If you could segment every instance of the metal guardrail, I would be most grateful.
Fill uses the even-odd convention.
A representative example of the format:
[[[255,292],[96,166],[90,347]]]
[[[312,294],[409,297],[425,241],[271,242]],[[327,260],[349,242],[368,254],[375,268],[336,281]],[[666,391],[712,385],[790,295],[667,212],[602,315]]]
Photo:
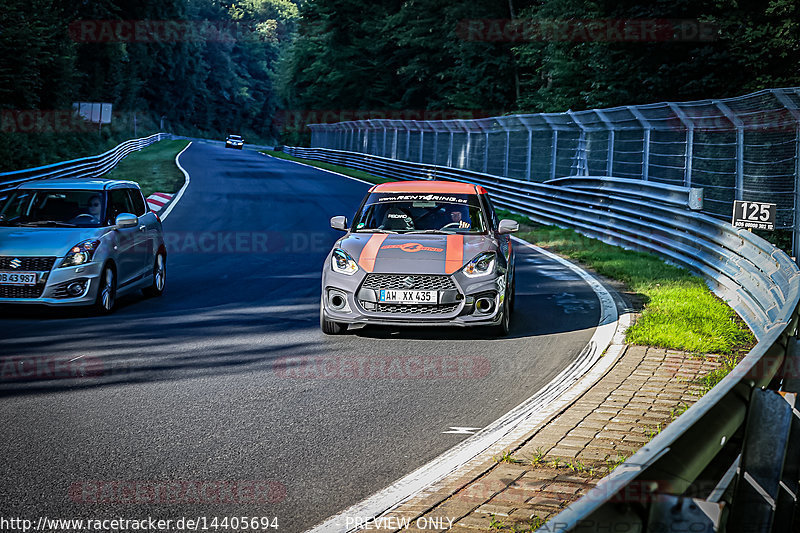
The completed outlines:
[[[145,138],[128,140],[102,154],[43,166],[4,173],[0,173],[0,191],[8,189],[24,182],[39,179],[49,179],[75,177],[100,177],[112,169],[123,159],[132,152],[140,150],[154,143],[171,137],[166,133],[159,133]]]
[[[462,169],[540,183],[561,176],[582,176],[603,175],[705,189],[705,213],[730,221],[734,199],[776,203],[776,228],[794,231],[793,255],[800,256],[800,87],[765,89],[751,94],[724,99],[657,103],[554,113],[514,114],[475,119],[430,120],[398,120],[379,118],[309,125],[312,147],[348,151]]]
[[[465,170],[408,162],[351,152],[285,147],[284,151],[293,156],[329,162],[396,179],[444,179],[480,184],[489,191],[496,205],[524,214],[538,222],[572,228],[585,235],[626,248],[653,252],[702,276],[716,294],[727,301],[755,333],[758,343],[727,377],[657,436],[603,480],[597,487],[543,526],[539,531],[617,531],[616,525],[625,525],[624,531],[789,531],[800,485],[797,458],[800,453],[800,418],[792,418],[794,394],[787,394],[786,401],[773,391],[779,388],[785,393],[800,393],[800,350],[796,350],[800,291],[800,270],[785,253],[749,232],[689,209],[698,195],[690,189],[616,178],[594,177],[564,178],[541,184]],[[765,443],[764,420],[776,427]],[[673,529],[677,523],[706,529]]]

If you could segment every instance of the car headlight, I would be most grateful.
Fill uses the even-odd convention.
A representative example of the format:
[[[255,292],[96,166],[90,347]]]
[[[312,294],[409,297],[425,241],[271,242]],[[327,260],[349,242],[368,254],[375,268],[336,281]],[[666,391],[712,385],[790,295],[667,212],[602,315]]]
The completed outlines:
[[[358,271],[358,265],[345,251],[337,248],[333,251],[332,258],[332,269],[336,272],[348,275],[351,275]]]
[[[86,240],[72,247],[60,265],[60,268],[78,266],[89,262],[100,244],[100,240]]]
[[[484,252],[474,258],[462,268],[462,272],[469,277],[477,277],[487,275],[493,273],[495,269],[496,259],[496,255],[491,252]]]

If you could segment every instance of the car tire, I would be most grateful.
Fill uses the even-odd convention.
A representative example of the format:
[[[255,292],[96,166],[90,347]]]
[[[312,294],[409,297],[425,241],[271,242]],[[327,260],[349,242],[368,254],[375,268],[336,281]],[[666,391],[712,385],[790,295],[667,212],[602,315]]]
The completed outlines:
[[[149,298],[162,296],[165,288],[166,280],[166,257],[163,251],[159,251],[155,257],[153,269],[153,283],[142,290],[144,295]]]
[[[327,335],[339,335],[344,333],[347,329],[347,324],[333,321],[330,320],[326,317],[323,303],[321,298],[320,309],[320,327],[323,333]]]
[[[106,315],[112,313],[116,306],[116,296],[117,286],[116,271],[111,263],[105,263],[102,273],[99,279],[99,285],[96,299],[93,305],[93,311],[99,315]]]

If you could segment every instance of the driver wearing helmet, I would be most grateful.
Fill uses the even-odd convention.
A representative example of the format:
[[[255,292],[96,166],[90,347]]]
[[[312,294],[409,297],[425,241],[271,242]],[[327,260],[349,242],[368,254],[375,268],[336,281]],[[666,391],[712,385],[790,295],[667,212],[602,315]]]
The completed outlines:
[[[471,227],[469,214],[468,213],[466,207],[456,205],[452,204],[448,204],[446,207],[447,216],[446,223],[448,227],[469,228]]]

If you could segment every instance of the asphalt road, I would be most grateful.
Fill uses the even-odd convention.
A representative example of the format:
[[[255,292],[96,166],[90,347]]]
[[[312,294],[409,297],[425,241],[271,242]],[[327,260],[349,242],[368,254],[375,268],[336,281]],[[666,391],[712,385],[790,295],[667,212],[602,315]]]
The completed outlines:
[[[227,150],[209,145],[193,145],[180,157],[192,183],[165,223],[169,249],[167,291],[161,299],[147,300],[137,295],[123,298],[114,316],[89,318],[78,313],[40,309],[5,309],[0,316],[0,411],[2,415],[0,516],[30,518],[164,518],[230,516],[277,517],[282,531],[301,531],[368,496],[436,457],[469,435],[444,432],[457,425],[481,429],[543,387],[585,347],[599,318],[598,302],[589,287],[565,267],[519,246],[517,308],[508,339],[486,339],[480,330],[366,329],[341,337],[324,337],[317,326],[321,264],[338,233],[327,225],[331,215],[352,216],[369,185],[248,151]]]

